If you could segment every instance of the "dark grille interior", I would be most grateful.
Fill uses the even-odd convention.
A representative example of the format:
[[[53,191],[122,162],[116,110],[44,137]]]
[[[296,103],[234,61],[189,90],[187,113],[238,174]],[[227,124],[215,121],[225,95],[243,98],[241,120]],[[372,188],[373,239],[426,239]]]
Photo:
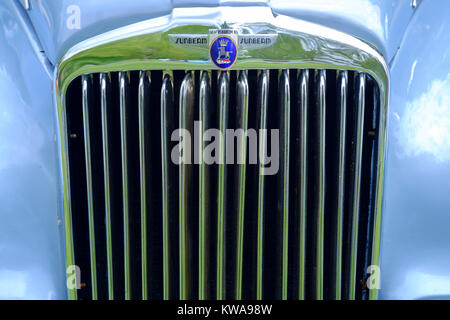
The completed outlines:
[[[370,75],[352,71],[290,69],[286,70],[210,71],[136,71],[84,75],[73,80],[66,93],[66,108],[72,221],[75,262],[81,269],[82,288],[77,291],[79,299],[165,299],[299,299],[366,299],[365,270],[371,263],[373,202],[377,164],[379,101],[378,86]],[[171,161],[171,152],[179,141],[170,141],[173,130],[182,127],[192,131],[194,120],[202,120],[203,128],[232,129],[241,128],[268,129],[267,144],[269,156],[273,148],[269,130],[279,128],[279,169],[276,175],[260,175],[261,164],[249,164],[249,151],[252,146],[247,142],[247,164],[177,165]],[[258,138],[258,151],[264,142]]]

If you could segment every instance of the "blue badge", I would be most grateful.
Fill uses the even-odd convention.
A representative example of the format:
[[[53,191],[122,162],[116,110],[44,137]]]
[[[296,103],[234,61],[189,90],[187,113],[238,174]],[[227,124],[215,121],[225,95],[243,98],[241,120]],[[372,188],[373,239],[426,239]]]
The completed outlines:
[[[213,40],[210,47],[210,58],[213,63],[219,68],[223,70],[227,69],[233,66],[237,59],[238,51],[236,44],[233,39],[227,36],[220,36]]]

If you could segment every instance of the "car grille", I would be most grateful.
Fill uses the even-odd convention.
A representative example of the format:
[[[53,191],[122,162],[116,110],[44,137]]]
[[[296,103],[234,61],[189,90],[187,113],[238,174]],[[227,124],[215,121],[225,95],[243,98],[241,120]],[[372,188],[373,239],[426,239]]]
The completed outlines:
[[[77,290],[79,299],[353,299],[367,299],[366,270],[371,262],[380,109],[378,85],[370,75],[354,71],[302,69],[280,70],[202,71],[135,71],[87,74],[75,78],[68,87],[65,98],[66,106],[70,192],[75,263],[81,270],[81,289]],[[268,137],[258,136],[258,150],[274,151],[271,129],[279,129],[279,171],[272,175],[263,175],[264,163],[247,161],[243,164],[175,164],[171,159],[172,150],[179,143],[170,139],[174,129],[185,128],[192,132],[194,121],[202,121],[201,130],[216,128],[224,134],[226,129],[268,129]],[[254,145],[243,138],[234,146],[250,152]],[[225,149],[218,149],[217,159],[225,160]],[[199,150],[210,144],[204,141]]]

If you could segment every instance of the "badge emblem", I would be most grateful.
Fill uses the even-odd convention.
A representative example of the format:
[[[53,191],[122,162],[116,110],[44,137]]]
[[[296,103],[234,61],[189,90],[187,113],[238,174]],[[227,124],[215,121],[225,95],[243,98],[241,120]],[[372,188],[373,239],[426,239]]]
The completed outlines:
[[[273,46],[277,40],[278,34],[256,34],[246,33],[242,34],[237,30],[224,23],[220,29],[210,29],[208,34],[169,34],[169,41],[175,46],[187,48],[208,48],[209,44],[209,55],[211,63],[221,70],[226,70],[232,67],[238,59],[238,51],[242,50],[244,53],[249,50],[262,49]]]
[[[236,61],[238,54],[238,50],[237,46],[235,42],[231,37],[225,36],[219,36],[212,41],[210,47],[210,52],[209,50],[211,62],[221,69],[224,70],[228,69],[233,66]]]

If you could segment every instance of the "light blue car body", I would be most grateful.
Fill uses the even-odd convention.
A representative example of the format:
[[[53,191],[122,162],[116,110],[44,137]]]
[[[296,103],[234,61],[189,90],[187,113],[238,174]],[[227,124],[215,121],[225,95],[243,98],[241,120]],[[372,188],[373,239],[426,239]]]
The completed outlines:
[[[55,66],[66,51],[78,42],[99,34],[136,22],[169,14],[177,7],[232,6],[269,6],[275,14],[282,14],[329,26],[369,42],[381,52],[389,66],[390,82],[390,94],[381,237],[381,284],[378,299],[393,299],[450,298],[450,21],[448,17],[450,2],[446,0],[421,0],[414,9],[410,0],[290,0],[254,1],[158,0],[138,0],[98,2],[87,0],[30,0],[30,9],[25,11],[22,0],[4,0],[0,5],[0,299],[67,299],[62,192],[60,139],[54,93]],[[80,6],[80,29],[67,29],[71,5]]]

